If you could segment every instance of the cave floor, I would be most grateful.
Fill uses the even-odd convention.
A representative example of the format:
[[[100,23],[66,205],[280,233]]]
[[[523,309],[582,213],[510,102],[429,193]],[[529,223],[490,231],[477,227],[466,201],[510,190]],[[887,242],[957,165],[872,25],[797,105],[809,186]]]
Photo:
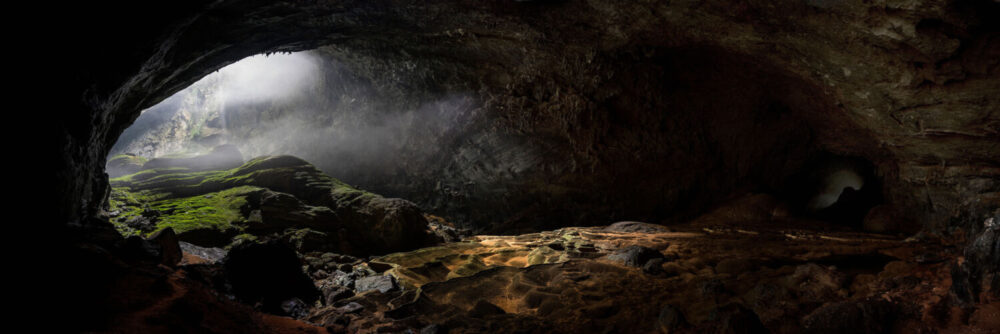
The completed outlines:
[[[816,332],[993,332],[1000,327],[1000,303],[988,301],[975,310],[962,310],[949,303],[950,270],[958,253],[954,240],[862,233],[819,222],[760,214],[740,206],[715,211],[689,223],[666,228],[652,224],[628,223],[602,227],[577,227],[513,236],[472,236],[460,242],[375,258],[367,263],[398,278],[403,291],[362,293],[313,310],[306,320],[342,332],[402,332],[408,329],[418,330],[432,325],[442,332],[562,332],[566,333],[737,332],[762,326],[777,333]],[[612,255],[634,244],[659,251],[665,258],[650,263],[642,259],[630,266]]]
[[[378,257],[356,264],[377,275],[393,275],[399,286],[389,291],[370,290],[313,307],[301,320],[250,312],[257,329],[276,332],[419,333],[741,333],[745,332],[812,333],[996,333],[1000,325],[1000,301],[984,293],[982,303],[973,308],[960,308],[952,301],[950,269],[959,258],[961,241],[921,235],[911,236],[864,233],[833,225],[737,206],[717,210],[686,224],[667,226],[630,222],[594,227],[576,227],[512,236],[476,235],[451,243]],[[662,253],[651,258],[624,251],[639,245]],[[184,264],[167,281],[189,282]],[[242,314],[250,307],[223,300],[232,314]],[[328,284],[331,278],[313,274],[317,286]],[[210,300],[208,296],[195,295],[194,300]],[[216,307],[193,305],[194,310]],[[189,289],[174,288],[191,296]]]

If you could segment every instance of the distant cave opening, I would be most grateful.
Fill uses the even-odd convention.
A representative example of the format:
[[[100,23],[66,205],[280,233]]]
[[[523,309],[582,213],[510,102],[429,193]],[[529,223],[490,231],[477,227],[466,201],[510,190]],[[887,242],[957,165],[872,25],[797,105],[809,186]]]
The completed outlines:
[[[873,164],[863,158],[839,156],[827,153],[819,155],[806,163],[801,171],[789,177],[782,193],[793,205],[799,214],[856,228],[862,228],[865,217],[870,210],[883,202],[882,183]]]
[[[759,59],[702,47],[641,50],[640,55],[626,54],[618,57],[631,60],[619,65],[608,84],[598,89],[597,107],[578,116],[578,124],[573,124],[573,161],[585,164],[581,172],[561,176],[550,181],[581,190],[572,194],[579,205],[546,205],[562,208],[561,215],[575,222],[593,222],[596,226],[618,220],[636,220],[670,224],[687,221],[716,207],[749,194],[758,193],[773,197],[797,216],[817,219],[851,227],[860,227],[866,212],[881,201],[881,187],[874,165],[863,157],[843,157],[850,148],[869,143],[864,135],[856,135],[856,126],[841,116],[843,112],[821,89],[796,75]],[[864,185],[842,184],[845,173]],[[842,186],[849,186],[850,190],[841,197]],[[836,192],[822,187],[839,187]]]

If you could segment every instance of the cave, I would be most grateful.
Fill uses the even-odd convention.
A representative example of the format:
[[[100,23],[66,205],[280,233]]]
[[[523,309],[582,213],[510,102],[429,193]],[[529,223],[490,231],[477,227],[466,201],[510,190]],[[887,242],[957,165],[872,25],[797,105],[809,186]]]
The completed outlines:
[[[69,332],[530,333],[829,333],[990,332],[1000,328],[1000,25],[1000,4],[986,0],[891,2],[803,1],[762,2],[456,1],[417,3],[394,1],[224,1],[66,4],[58,50],[82,50],[54,67],[69,79],[57,97],[55,219],[40,227],[61,264],[39,272],[50,298],[72,312],[59,325]]]

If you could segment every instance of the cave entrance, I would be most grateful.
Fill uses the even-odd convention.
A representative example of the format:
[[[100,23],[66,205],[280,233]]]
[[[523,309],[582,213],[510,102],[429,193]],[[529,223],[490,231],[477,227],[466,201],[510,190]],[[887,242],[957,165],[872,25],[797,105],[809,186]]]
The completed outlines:
[[[433,155],[432,133],[445,132],[458,116],[467,115],[472,99],[453,94],[392,99],[376,91],[370,82],[350,72],[324,49],[310,51],[248,57],[207,76],[148,109],[122,135],[110,151],[106,168],[112,186],[105,212],[122,235],[150,237],[170,228],[187,247],[208,247],[190,251],[210,255],[213,249],[276,238],[294,246],[299,253],[332,252],[361,256],[386,253],[430,244],[437,238],[456,238],[457,234],[446,221],[427,215],[411,201],[385,196],[373,181],[396,173],[399,164]],[[429,218],[432,231],[427,231]]]
[[[540,117],[529,129],[503,123],[507,115],[484,111],[492,107],[470,93],[430,89],[396,77],[387,82],[360,75],[336,61],[334,52],[324,48],[291,54],[251,57],[202,78],[200,81],[146,110],[112,148],[107,169],[115,186],[126,175],[146,170],[185,168],[187,172],[230,169],[258,156],[286,154],[298,157],[339,180],[358,186],[357,188],[414,201],[426,211],[446,217],[426,216],[445,227],[449,220],[485,233],[512,234],[567,226],[605,225],[619,220],[637,220],[669,225],[683,222],[754,193],[773,197],[771,211],[859,228],[867,212],[881,202],[881,186],[874,166],[861,157],[843,157],[835,153],[866,139],[859,136],[845,136],[854,126],[836,115],[842,111],[812,83],[762,60],[705,47],[642,49],[641,55],[616,64],[615,73],[591,93],[573,95],[535,86],[535,91],[513,86],[506,93],[512,99],[532,98],[587,107],[582,109],[555,109],[559,111]],[[120,227],[129,220],[147,234],[154,230],[147,215],[174,215],[178,207],[114,217]],[[258,219],[253,209],[221,210],[229,219]],[[213,246],[225,245],[215,234],[187,236]],[[112,191],[112,207],[121,202],[120,186]],[[526,104],[528,111],[547,106]],[[228,242],[234,236],[226,233],[221,240]],[[156,174],[147,170],[139,179]]]

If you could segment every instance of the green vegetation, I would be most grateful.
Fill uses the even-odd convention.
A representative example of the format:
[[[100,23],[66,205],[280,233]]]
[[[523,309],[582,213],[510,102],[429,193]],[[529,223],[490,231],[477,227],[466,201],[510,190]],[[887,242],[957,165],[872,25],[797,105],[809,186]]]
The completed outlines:
[[[242,230],[241,224],[247,222],[242,208],[247,205],[247,196],[265,190],[251,186],[241,186],[226,190],[182,198],[164,198],[164,194],[160,194],[150,191],[130,192],[123,188],[113,188],[110,198],[110,211],[117,213],[113,220],[118,230],[124,235],[147,235],[168,227],[172,228],[178,233],[199,229],[213,229],[221,231]],[[136,222],[144,218],[156,222],[153,226],[136,226]]]
[[[242,228],[236,225],[247,221],[240,210],[247,204],[246,195],[264,190],[263,189],[250,186],[242,186],[202,195],[183,198],[162,200],[151,203],[151,208],[163,214],[154,232],[169,227],[173,228],[175,232],[180,233],[196,229],[209,228],[224,231]]]
[[[357,208],[381,197],[375,194],[358,190],[323,173],[310,164],[298,158],[287,156],[266,156],[253,159],[234,169],[195,172],[183,167],[149,169],[111,179],[112,188],[109,205],[116,228],[124,235],[138,235],[145,236],[168,227],[172,228],[178,233],[204,229],[217,230],[229,235],[242,233],[248,225],[250,211],[248,197],[269,190],[292,194],[307,204],[314,206],[328,206],[335,210],[339,208]],[[301,231],[292,239],[307,240],[318,236]],[[249,234],[242,234],[235,239],[243,240],[251,238]]]

